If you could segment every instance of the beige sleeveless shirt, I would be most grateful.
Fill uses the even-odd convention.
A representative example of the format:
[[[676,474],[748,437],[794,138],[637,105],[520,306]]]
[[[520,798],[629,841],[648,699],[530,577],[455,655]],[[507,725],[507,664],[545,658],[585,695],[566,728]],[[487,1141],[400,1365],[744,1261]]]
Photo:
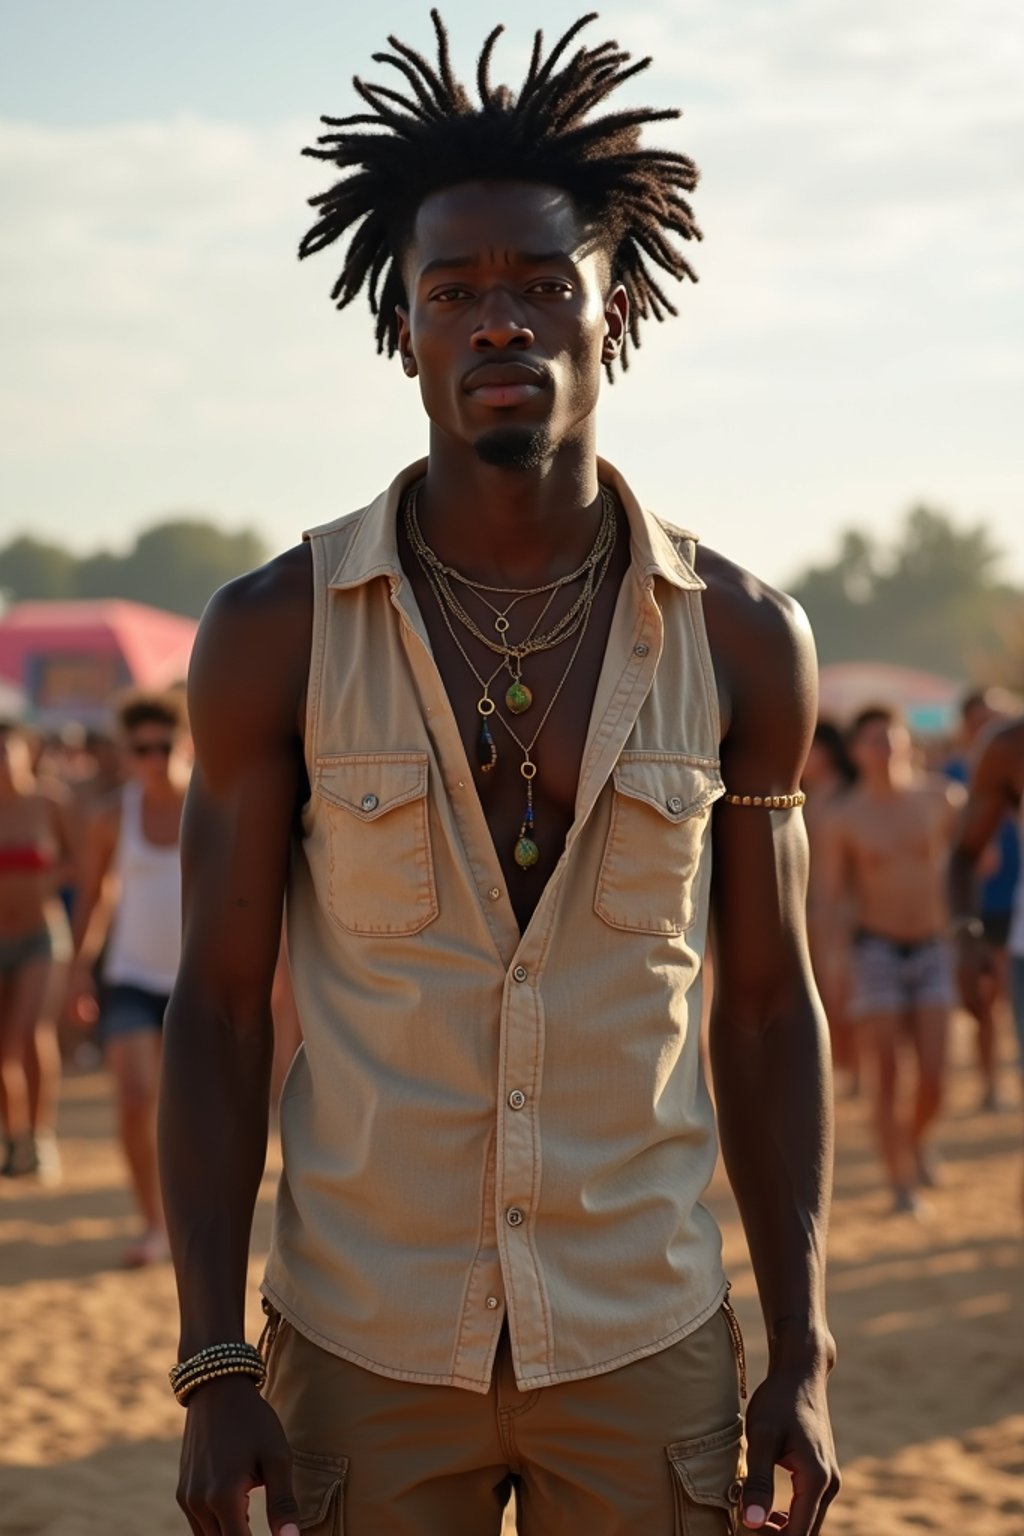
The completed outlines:
[[[700,1201],[716,1160],[714,1118],[700,1062],[701,979],[709,908],[711,804],[722,794],[716,694],[691,537],[647,514],[612,467],[600,460],[600,478],[620,496],[631,528],[631,563],[618,596],[582,759],[575,818],[557,867],[520,935],[465,751],[412,591],[399,564],[396,523],[402,493],[426,468],[415,464],[369,507],[311,532],[314,614],[305,747],[312,792],[294,848],[287,903],[289,947],[303,1040],[280,1104],[284,1164],[263,1291],[293,1326],[326,1349],[386,1376],[486,1391],[502,1323],[507,1317],[517,1382],[523,1390],[605,1372],[678,1341],[714,1313],[725,1292],[717,1227]]]

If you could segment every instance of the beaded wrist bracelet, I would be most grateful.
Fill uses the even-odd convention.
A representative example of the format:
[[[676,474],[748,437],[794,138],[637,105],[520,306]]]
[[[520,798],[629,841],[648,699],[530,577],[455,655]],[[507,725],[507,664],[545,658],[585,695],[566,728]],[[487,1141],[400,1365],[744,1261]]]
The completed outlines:
[[[746,795],[727,793],[723,798],[728,804],[746,807],[755,807],[773,810],[780,810],[801,807],[806,802],[806,793],[799,791],[793,793],[781,795]]]
[[[203,1349],[169,1369],[168,1376],[173,1392],[179,1403],[184,1404],[195,1389],[209,1380],[232,1374],[245,1374],[254,1378],[258,1387],[262,1387],[266,1378],[266,1368],[264,1360],[256,1347],[244,1342],[214,1344]]]

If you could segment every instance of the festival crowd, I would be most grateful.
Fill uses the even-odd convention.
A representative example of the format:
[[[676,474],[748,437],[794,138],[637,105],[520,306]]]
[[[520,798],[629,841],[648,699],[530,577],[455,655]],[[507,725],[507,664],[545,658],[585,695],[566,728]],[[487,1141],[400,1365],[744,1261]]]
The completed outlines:
[[[819,720],[804,774],[810,866],[807,912],[811,960],[830,1026],[838,1093],[869,1095],[881,1168],[896,1215],[926,1216],[928,1189],[943,1177],[933,1138],[943,1104],[951,1015],[961,1005],[974,1017],[979,1108],[995,1115],[1015,1108],[1016,1084],[1001,1068],[1013,1020],[1018,1063],[1024,1063],[1024,892],[1020,851],[1022,811],[992,795],[990,759],[1021,736],[1015,701],[992,691],[971,691],[962,701],[956,740],[916,742],[899,712],[882,703],[865,707],[850,721]],[[183,690],[124,697],[115,705],[110,732],[71,725],[49,735],[17,721],[0,722],[0,1171],[5,1178],[57,1183],[62,1177],[56,1118],[62,1073],[106,1064],[116,1111],[118,1133],[139,1217],[139,1234],[123,1255],[126,1266],[148,1265],[168,1257],[157,1170],[156,1123],[163,1018],[179,959],[181,886],[178,831],[191,767]],[[300,1037],[282,940],[273,997],[277,1041],[272,1090],[275,1100]]]

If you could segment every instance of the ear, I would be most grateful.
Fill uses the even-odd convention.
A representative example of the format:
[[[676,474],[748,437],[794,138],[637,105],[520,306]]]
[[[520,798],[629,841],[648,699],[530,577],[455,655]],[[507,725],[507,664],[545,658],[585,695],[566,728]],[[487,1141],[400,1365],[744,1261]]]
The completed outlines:
[[[406,377],[412,378],[417,377],[418,369],[412,350],[408,311],[400,306],[396,306],[395,312],[398,323],[398,350]]]
[[[604,310],[605,334],[602,349],[602,361],[608,363],[614,360],[619,354],[628,329],[629,311],[629,300],[624,286],[619,282],[613,286],[606,297]]]

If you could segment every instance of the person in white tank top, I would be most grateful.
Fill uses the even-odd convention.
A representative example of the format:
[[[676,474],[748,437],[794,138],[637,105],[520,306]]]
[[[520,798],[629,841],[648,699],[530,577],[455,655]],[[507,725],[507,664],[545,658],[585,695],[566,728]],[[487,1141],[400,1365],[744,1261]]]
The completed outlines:
[[[75,912],[76,967],[72,984],[72,1013],[82,1021],[98,1017],[98,1034],[115,1086],[119,1130],[143,1232],[124,1254],[126,1265],[140,1266],[166,1258],[167,1247],[156,1160],[156,1108],[159,1085],[163,1017],[178,968],[181,930],[180,819],[189,770],[182,707],[173,696],[135,696],[120,709],[119,719],[129,776],[123,788],[97,809],[90,826],[88,868]],[[100,954],[102,983],[97,1001],[94,979]]]

